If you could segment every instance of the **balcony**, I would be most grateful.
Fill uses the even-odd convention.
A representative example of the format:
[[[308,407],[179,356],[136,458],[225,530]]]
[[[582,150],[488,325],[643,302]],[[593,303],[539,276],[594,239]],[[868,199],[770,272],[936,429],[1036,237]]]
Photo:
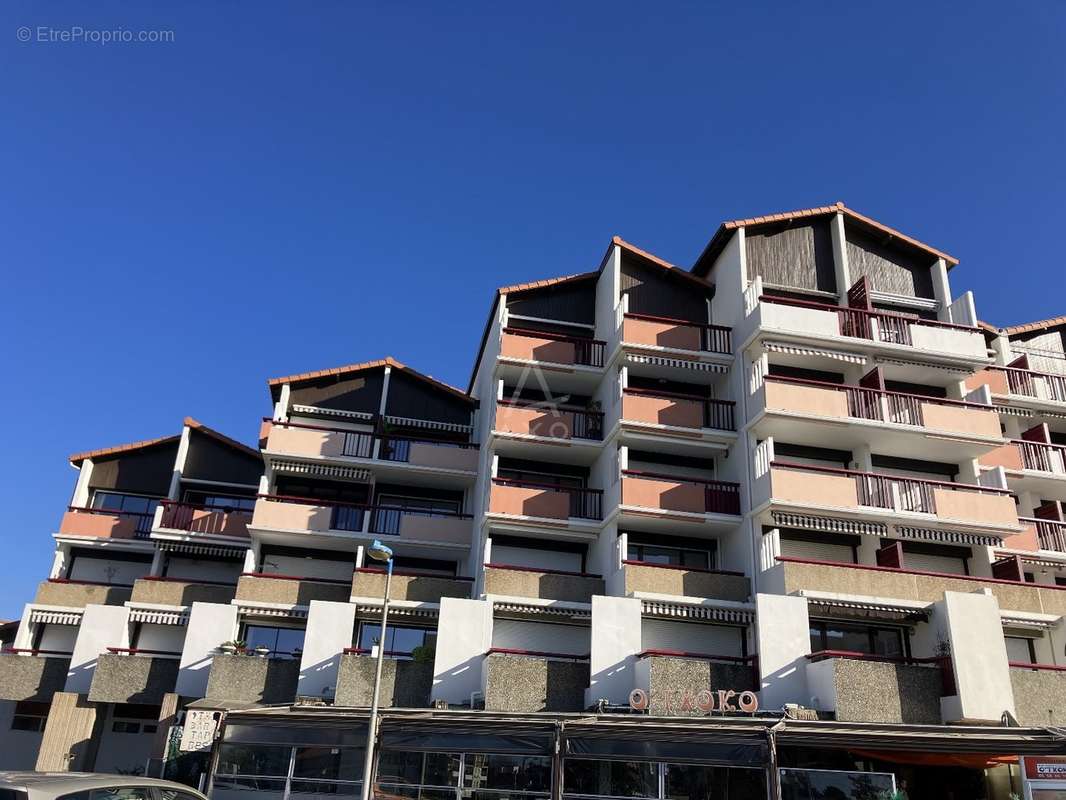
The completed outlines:
[[[631,560],[623,562],[625,594],[668,595],[740,602],[747,602],[750,598],[750,581],[743,573],[656,564]]]
[[[647,691],[650,713],[654,715],[674,715],[688,713],[704,715],[706,710],[692,707],[702,697],[718,703],[718,690],[740,692],[757,692],[759,683],[755,656],[737,657],[669,650],[650,649],[639,652],[634,674],[635,688]],[[728,700],[730,704],[736,705],[737,700]],[[685,698],[689,698],[686,709]]]
[[[761,500],[779,504],[833,511],[863,511],[874,517],[889,514],[920,514],[942,523],[974,527],[1018,530],[1018,524],[1014,500],[1009,490],[976,485],[897,477],[881,474],[776,461],[769,465],[769,497]]]
[[[1066,446],[1016,439],[980,457],[979,462],[982,467],[993,468],[999,466],[1008,472],[1011,484],[1041,494],[1053,495],[1062,491],[1063,483],[1066,479]]]
[[[157,651],[116,648],[108,648],[109,653],[98,655],[88,695],[89,702],[116,703],[130,703],[160,705],[164,695],[174,691],[181,653],[164,653]]]
[[[725,355],[732,355],[732,328],[693,322],[672,318],[632,313],[626,313],[623,320],[622,339],[625,344],[666,349]]]
[[[821,651],[808,656],[807,681],[810,692],[818,697],[820,710],[834,713],[838,722],[872,722],[890,724],[941,724],[940,697],[955,695],[953,669],[949,658],[893,659],[846,651]]]
[[[951,455],[959,460],[976,457],[987,452],[1002,441],[998,414],[992,407],[979,404],[876,389],[767,375],[761,392],[755,395],[755,413],[766,412],[759,424],[760,436],[771,436],[799,444],[822,445],[830,430],[837,447],[855,447],[870,443],[882,454],[944,459],[948,447]],[[899,436],[909,431],[922,437]]]
[[[49,651],[5,649],[0,655],[0,701],[49,701],[54,693],[63,691],[69,669],[71,653]]]
[[[162,510],[158,528],[196,534],[213,535],[248,539],[248,525],[251,520],[251,512],[226,508],[208,507],[196,504],[180,503],[167,500],[161,502]]]
[[[591,603],[592,596],[605,594],[604,582],[601,576],[594,574],[491,563],[485,565],[485,581],[484,592],[489,595],[523,597],[570,602]]]
[[[402,600],[437,603],[444,597],[469,598],[472,582],[472,578],[466,578],[401,571],[394,571],[390,588],[390,599],[395,600]],[[387,573],[380,569],[364,567],[355,569],[350,597],[369,598],[383,597]]]
[[[519,713],[529,713],[545,711],[570,712],[582,711],[585,707],[585,691],[590,683],[589,656],[576,656],[568,654],[525,651],[501,648],[491,648],[482,663],[482,684],[486,710]]]
[[[300,457],[347,459],[367,459],[425,469],[467,472],[476,472],[478,464],[478,444],[455,442],[439,439],[377,434],[369,431],[360,431],[301,423],[272,421],[268,419],[271,423],[266,448],[268,452]]]
[[[68,579],[53,578],[40,583],[34,599],[34,604],[84,608],[88,604],[121,605],[131,598],[132,587],[67,580]]]
[[[312,499],[261,494],[256,504],[252,525],[258,529],[269,529],[300,533],[331,533],[344,532],[375,536],[380,535],[399,536],[402,540],[464,545],[469,545],[472,529],[472,515],[441,512],[431,512],[415,507],[326,504]]]
[[[1023,533],[1004,540],[1003,545],[1007,548],[1033,551],[1044,550],[1060,553],[1066,553],[1066,522],[1047,519],[1019,517],[1019,521],[1025,529]]]
[[[967,389],[972,389],[987,384],[991,395],[1025,401],[1038,401],[1038,404],[1066,404],[1066,376],[1012,367],[989,367],[970,376],[966,382]]]
[[[753,327],[809,339],[859,342],[864,341],[899,352],[919,350],[970,362],[987,362],[986,344],[979,328],[923,319],[916,316],[882,311],[872,311],[754,293],[755,281],[745,294],[745,305],[748,310],[747,323]]]
[[[132,592],[131,601],[135,603],[156,604],[174,606],[189,606],[195,602],[228,604],[235,596],[236,584],[227,584],[196,580],[149,576],[136,580]]]
[[[820,561],[779,556],[776,565],[767,571],[761,585],[767,593],[798,594],[805,590],[850,595],[880,597],[929,603],[941,600],[946,591],[971,593],[987,589],[996,597],[1002,609],[1060,615],[1066,613],[1066,587],[1036,584],[991,578],[902,569],[880,566]]]
[[[720,431],[735,431],[735,402],[718,400],[677,393],[630,388],[623,389],[622,409],[622,422],[670,430],[675,429],[688,432],[709,430]]]
[[[1010,663],[1010,674],[1013,691],[1016,714],[1020,725],[1035,727],[1062,726],[1066,721],[1066,667],[1036,664]]]
[[[606,345],[603,341],[573,337],[552,333],[508,327],[502,330],[500,357],[525,362],[537,362],[567,366],[574,366],[600,368],[604,367]]]
[[[64,515],[60,525],[59,534],[65,536],[117,539],[148,539],[151,531],[154,515],[149,513],[133,513],[71,506]]]
[[[604,415],[599,412],[565,406],[546,406],[502,400],[497,403],[495,426],[496,433],[566,440],[602,441],[604,433],[603,426]]]
[[[493,478],[490,498],[489,513],[505,515],[563,520],[572,518],[595,521],[602,520],[602,490],[570,487],[498,478]]]
[[[300,670],[300,661],[295,659],[277,659],[246,655],[215,654],[213,659],[209,675],[205,699],[223,707],[237,707],[256,704],[275,704],[292,703],[295,698]]]
[[[740,514],[739,484],[712,480],[703,480],[631,470],[622,470],[621,502],[623,506],[644,511],[675,513],[690,515],[724,515],[735,516]]]
[[[289,605],[307,605],[313,600],[340,602],[348,602],[351,595],[351,583],[344,581],[264,573],[245,573],[239,579],[234,599],[241,601],[275,603]]]
[[[410,660],[398,660],[388,650],[382,664],[380,703],[382,707],[415,708],[428,708],[433,678],[433,663]],[[372,700],[377,658],[364,649],[349,648],[341,655],[334,706],[370,707]]]

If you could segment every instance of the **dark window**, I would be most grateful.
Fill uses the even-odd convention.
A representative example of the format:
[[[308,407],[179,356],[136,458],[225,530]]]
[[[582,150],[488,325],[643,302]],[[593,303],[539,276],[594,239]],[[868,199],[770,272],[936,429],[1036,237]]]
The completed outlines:
[[[201,505],[207,508],[223,510],[253,511],[256,500],[255,496],[245,496],[225,494],[215,494],[192,490],[186,490],[183,494],[183,502],[196,505]]]
[[[489,754],[466,754],[463,778],[464,795],[474,800],[509,800],[547,794],[551,786],[551,758],[546,756],[532,756]]]
[[[1033,638],[1013,636],[1004,636],[1009,663],[1037,663],[1034,642]]]
[[[713,548],[705,549],[698,549],[657,545],[650,545],[630,542],[628,546],[627,553],[627,560],[639,561],[648,563],[702,569],[713,569],[715,562],[715,553]]]
[[[157,498],[135,495],[122,494],[96,490],[93,495],[91,507],[97,509],[121,512],[132,514],[153,514],[159,502]]]
[[[304,479],[281,475],[277,477],[275,485],[275,495],[283,496],[316,499],[331,503],[365,504],[368,500],[368,488],[366,484],[323,481],[311,481]]]
[[[564,786],[567,795],[604,795],[616,797],[631,797],[658,798],[658,764],[653,762],[639,762],[567,759],[564,768]]]
[[[460,755],[452,753],[433,753],[382,751],[379,757],[377,771],[378,783],[388,785],[398,785],[452,787],[456,785],[460,762]],[[390,788],[389,795],[394,792]]]
[[[405,570],[423,573],[430,573],[445,576],[454,576],[457,572],[457,563],[453,561],[402,556],[395,556],[393,560],[394,568],[399,571]]]
[[[710,800],[740,798],[761,798],[766,796],[765,772],[760,769],[749,769],[688,765],[666,764],[665,796],[666,800]]]
[[[219,749],[219,759],[215,774],[262,776],[286,776],[288,772],[291,748],[287,746],[261,745],[244,745],[223,743]]]
[[[304,642],[305,630],[301,628],[278,627],[253,624],[246,624],[243,637],[249,650],[253,650],[258,647],[266,647],[273,655],[277,656],[298,658],[302,652],[302,646]]]
[[[828,650],[853,652],[895,658],[905,657],[910,649],[907,632],[901,628],[872,626],[825,621],[812,620],[810,624],[810,635],[812,652]]]
[[[437,634],[436,629],[397,625],[389,625],[386,630],[385,651],[398,657],[412,656],[422,658],[434,653]],[[358,648],[370,650],[380,642],[380,624],[365,622],[360,624]]]
[[[112,724],[112,732],[118,733],[133,734],[141,733],[141,724],[138,722],[134,722],[126,720],[114,720]]]
[[[11,723],[11,730],[28,731],[35,732],[44,730],[50,707],[49,703],[26,701],[17,701]]]

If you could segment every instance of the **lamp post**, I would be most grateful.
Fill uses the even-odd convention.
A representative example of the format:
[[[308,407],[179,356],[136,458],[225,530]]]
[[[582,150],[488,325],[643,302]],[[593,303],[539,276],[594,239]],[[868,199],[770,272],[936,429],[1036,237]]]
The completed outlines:
[[[375,540],[365,552],[376,561],[386,562],[386,577],[374,684],[368,728],[362,787],[362,800],[369,800],[370,796],[374,758],[374,747],[376,740],[380,688],[386,637],[386,631],[393,564],[393,551],[379,540]]]

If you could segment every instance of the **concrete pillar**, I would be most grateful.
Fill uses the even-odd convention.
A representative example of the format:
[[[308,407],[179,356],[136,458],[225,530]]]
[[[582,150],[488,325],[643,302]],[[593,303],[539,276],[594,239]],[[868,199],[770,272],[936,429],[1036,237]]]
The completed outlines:
[[[93,467],[93,463],[91,459],[84,459],[81,465],[75,489],[72,498],[71,505],[75,507],[86,507],[89,502],[90,490],[89,483]]]
[[[180,696],[175,693],[165,693],[162,699],[158,721],[157,731],[153,739],[151,758],[162,758],[165,754],[170,728],[176,724],[178,711],[180,703]]]
[[[301,696],[311,696],[327,699],[335,696],[340,659],[345,648],[352,646],[355,624],[356,605],[352,603],[311,600],[309,608],[297,692]]]
[[[107,652],[107,647],[129,647],[129,632],[128,628],[129,608],[125,606],[117,606],[89,604],[85,608],[74,647],[65,688],[68,693],[89,693],[98,657]]]
[[[934,297],[938,303],[938,319],[942,321],[951,321],[949,308],[952,302],[946,263],[943,259],[937,259],[930,269],[930,275]]]
[[[237,609],[236,605],[194,602],[191,608],[175,690],[181,696],[199,698],[205,697],[210,668],[216,648],[224,642],[234,639],[237,634]]]
[[[806,598],[784,595],[756,594],[756,610],[760,680],[760,706],[767,710],[780,709],[787,703],[809,704],[810,700],[806,673],[807,661],[806,656],[810,654],[809,618]]]
[[[101,733],[99,729],[106,715],[106,707],[88,702],[86,695],[70,692],[59,692],[53,695],[49,714],[43,735],[36,765],[37,771],[91,771],[94,765],[96,745]]]
[[[469,703],[473,693],[481,691],[482,663],[486,653],[491,646],[493,618],[492,604],[488,601],[457,598],[442,598],[439,611],[437,640],[431,696],[433,700],[445,700],[451,704]]]
[[[591,705],[602,699],[612,704],[626,704],[634,686],[634,673],[638,655],[642,649],[642,603],[640,599],[623,597],[611,597],[596,595],[592,599],[590,686],[586,694],[586,704]]]
[[[846,242],[843,213],[838,212],[833,219],[831,227],[831,236],[832,242],[836,285],[838,296],[838,304],[843,306],[847,304],[847,293],[852,284],[846,249]]]
[[[1004,711],[1015,715],[1013,693],[998,601],[991,593],[963,593],[947,591],[943,600],[934,605],[934,616],[949,645],[957,692],[957,696],[941,698],[941,707],[945,722],[960,722],[998,724]]]

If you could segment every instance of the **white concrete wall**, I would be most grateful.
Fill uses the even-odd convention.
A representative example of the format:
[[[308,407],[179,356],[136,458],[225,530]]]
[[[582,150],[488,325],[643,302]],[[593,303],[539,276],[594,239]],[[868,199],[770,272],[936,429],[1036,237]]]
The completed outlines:
[[[986,348],[983,335],[979,332],[925,325],[910,325],[911,339],[914,347],[976,358],[985,358]]]
[[[744,230],[739,228],[732,236],[715,263],[707,278],[715,284],[715,295],[712,301],[712,322],[718,325],[735,326],[739,323],[743,313],[743,294],[747,284],[746,255],[744,251]]]
[[[11,729],[12,719],[16,706],[15,701],[0,701],[0,770],[34,770],[43,733],[38,731],[20,731]]]
[[[83,694],[89,691],[98,656],[107,652],[108,647],[129,647],[129,607],[89,604],[85,608],[77,639],[75,644],[64,691]]]
[[[94,558],[78,555],[74,560],[70,574],[68,578],[72,580],[121,585],[133,585],[136,579],[146,576],[150,571],[150,563],[143,563],[109,559],[105,557]]]
[[[437,628],[445,635],[438,636],[434,665],[434,677],[431,695],[433,700],[442,699],[454,704],[470,702],[472,692],[481,692],[481,666],[486,652],[491,647],[493,623],[492,604],[486,601],[442,597]]]
[[[764,594],[756,594],[757,632],[759,662],[761,677],[761,707],[768,710],[781,708],[786,703],[809,704],[811,695],[807,683],[806,656],[810,654],[809,616],[806,599],[802,597]]]
[[[340,658],[345,648],[352,646],[355,628],[355,604],[314,600],[310,602],[297,691],[297,695],[330,698],[335,695]]]
[[[822,711],[836,711],[837,705],[837,698],[835,682],[835,669],[836,661],[832,658],[815,663],[806,663],[805,670],[807,687],[809,694],[809,706]]]
[[[138,649],[144,649],[178,653],[183,651],[186,630],[186,626],[176,625],[142,624],[135,645]]]
[[[935,612],[943,620],[949,642],[958,695],[957,702],[947,697],[942,703],[946,721],[990,722],[997,725],[1003,712],[1015,713],[1012,688],[998,602],[992,594],[976,593],[962,593],[945,591],[944,600],[936,604]]]
[[[620,340],[620,317],[615,313],[619,302],[620,268],[620,248],[613,244],[605,257],[600,275],[597,281],[595,303],[595,338],[606,341],[606,354],[608,358]]]
[[[586,695],[586,704],[591,705],[603,698],[613,704],[626,704],[635,683],[634,669],[637,661],[636,656],[642,649],[641,601],[633,598],[594,596],[592,600],[592,639],[590,669],[590,687]]]
[[[201,698],[206,694],[207,682],[213,655],[221,643],[234,639],[237,634],[237,609],[236,605],[195,602],[191,608],[175,691],[181,696]]]

